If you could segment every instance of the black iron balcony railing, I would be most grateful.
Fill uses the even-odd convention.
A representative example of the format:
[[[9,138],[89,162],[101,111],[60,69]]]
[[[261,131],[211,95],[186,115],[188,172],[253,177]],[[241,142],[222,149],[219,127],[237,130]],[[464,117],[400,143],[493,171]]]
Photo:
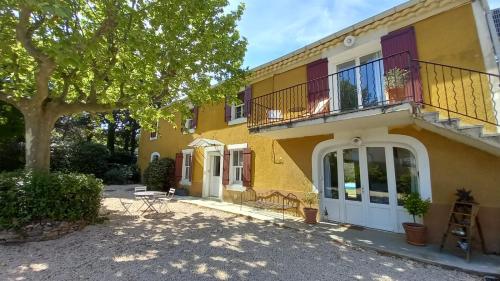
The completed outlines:
[[[319,118],[327,116],[396,105],[409,102],[425,107],[430,107],[445,114],[448,118],[459,117],[477,121],[494,126],[499,126],[495,100],[500,94],[500,76],[473,70],[429,62],[411,59],[409,53],[405,52],[382,58],[368,60],[361,64],[356,66],[345,64],[339,66],[336,73],[279,90],[266,95],[253,98],[250,103],[250,112],[247,122],[250,129],[284,124],[297,121]]]

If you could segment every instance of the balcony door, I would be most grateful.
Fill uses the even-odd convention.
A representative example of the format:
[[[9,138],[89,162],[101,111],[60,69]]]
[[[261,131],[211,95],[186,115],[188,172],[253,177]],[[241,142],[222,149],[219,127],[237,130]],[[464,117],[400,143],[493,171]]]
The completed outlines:
[[[345,112],[381,105],[385,99],[384,95],[383,76],[384,70],[383,61],[380,57],[380,52],[374,52],[369,54],[351,59],[342,63],[335,64],[334,68],[333,87],[334,107],[336,111]]]

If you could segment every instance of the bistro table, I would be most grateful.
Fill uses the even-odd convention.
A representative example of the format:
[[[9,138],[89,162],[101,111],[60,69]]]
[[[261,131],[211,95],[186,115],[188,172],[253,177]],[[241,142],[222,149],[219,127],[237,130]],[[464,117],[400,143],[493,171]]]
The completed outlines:
[[[141,199],[146,207],[146,209],[142,211],[141,215],[150,210],[155,211],[153,212],[159,213],[159,212],[153,205],[155,201],[155,197],[158,195],[164,194],[164,192],[152,191],[140,191],[138,192],[134,192],[134,196],[137,198]]]

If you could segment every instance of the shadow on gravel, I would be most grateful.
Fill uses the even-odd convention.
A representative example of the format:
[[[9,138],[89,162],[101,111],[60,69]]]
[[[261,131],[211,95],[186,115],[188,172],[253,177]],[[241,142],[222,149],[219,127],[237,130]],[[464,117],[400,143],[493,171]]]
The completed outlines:
[[[472,276],[422,265],[390,257],[381,256],[369,251],[356,250],[332,243],[322,238],[260,222],[183,203],[173,203],[170,207],[173,212],[162,214],[149,214],[142,217],[124,215],[116,209],[107,209],[109,220],[103,224],[90,226],[82,231],[58,240],[20,245],[16,248],[0,247],[0,280],[209,280],[396,280],[472,280]],[[114,207],[119,208],[118,199],[114,198],[110,201]],[[112,197],[119,196],[119,192],[112,192]]]

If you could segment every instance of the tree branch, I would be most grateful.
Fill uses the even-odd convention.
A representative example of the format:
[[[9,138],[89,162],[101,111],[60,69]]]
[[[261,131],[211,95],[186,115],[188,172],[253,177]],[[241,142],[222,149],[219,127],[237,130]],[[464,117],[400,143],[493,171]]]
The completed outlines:
[[[33,101],[40,104],[49,96],[48,82],[50,77],[55,69],[56,65],[53,59],[38,48],[35,45],[32,40],[32,34],[37,27],[35,26],[30,27],[29,20],[32,12],[31,9],[24,5],[22,5],[19,14],[19,21],[16,26],[16,38],[21,44],[28,54],[33,57],[38,64],[38,68],[35,73],[36,83],[36,94]]]

